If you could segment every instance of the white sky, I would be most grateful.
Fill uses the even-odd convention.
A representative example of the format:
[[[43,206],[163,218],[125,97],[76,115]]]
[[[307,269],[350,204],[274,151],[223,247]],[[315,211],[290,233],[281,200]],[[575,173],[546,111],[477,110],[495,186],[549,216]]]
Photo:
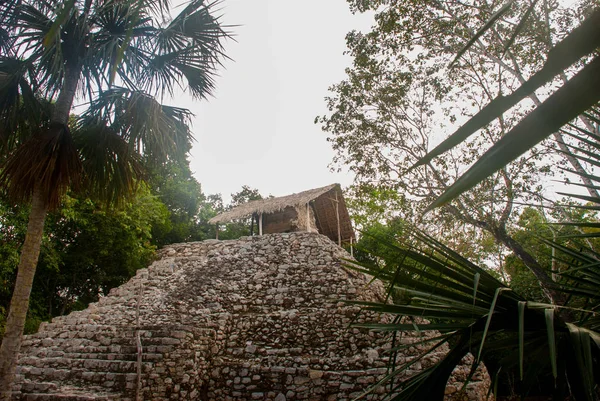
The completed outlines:
[[[344,55],[346,33],[353,29],[366,31],[372,24],[372,15],[352,15],[345,0],[224,0],[221,4],[224,24],[240,25],[229,29],[234,33],[236,41],[230,40],[225,44],[226,54],[234,60],[226,62],[218,80],[214,98],[201,102],[174,99],[176,105],[189,108],[196,116],[192,128],[196,141],[190,155],[190,165],[205,194],[222,193],[225,201],[244,184],[256,188],[264,195],[284,195],[338,182],[346,186],[353,180],[349,174],[334,174],[327,168],[333,157],[333,151],[319,125],[314,124],[314,117],[327,113],[324,98],[328,93],[327,88],[345,78],[344,69],[351,63],[350,57]]]

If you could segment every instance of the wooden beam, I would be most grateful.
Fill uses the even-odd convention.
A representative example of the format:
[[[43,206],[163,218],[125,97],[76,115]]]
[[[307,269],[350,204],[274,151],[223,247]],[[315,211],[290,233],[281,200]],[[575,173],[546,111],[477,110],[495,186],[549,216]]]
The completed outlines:
[[[260,236],[264,235],[263,234],[263,214],[261,213],[259,213],[258,217],[259,235]]]
[[[254,220],[255,214],[253,213],[251,217],[251,223],[250,232],[250,236],[253,236],[254,234]]]
[[[306,205],[306,231],[309,232],[310,232],[310,211],[309,200]]]
[[[352,258],[353,256],[353,237],[350,237],[350,252]]]
[[[341,231],[340,224],[339,207],[338,196],[337,191],[336,189],[335,196],[335,200],[337,224],[338,241],[338,245],[341,246]]]
[[[215,223],[216,231],[216,238],[218,241],[219,237],[219,227],[218,222],[216,225]]]

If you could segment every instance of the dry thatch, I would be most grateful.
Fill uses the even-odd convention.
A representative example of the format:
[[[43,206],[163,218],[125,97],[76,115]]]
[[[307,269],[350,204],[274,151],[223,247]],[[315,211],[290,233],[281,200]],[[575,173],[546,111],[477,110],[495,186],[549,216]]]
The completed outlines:
[[[279,212],[289,207],[304,208],[310,203],[315,215],[317,228],[323,234],[336,241],[338,236],[337,221],[339,214],[340,230],[340,236],[343,243],[355,238],[351,222],[339,184],[333,184],[321,188],[317,188],[286,196],[253,201],[240,205],[209,220],[210,224],[226,223],[238,219],[246,218],[256,214],[270,214]],[[336,203],[339,209],[336,212]]]
[[[333,184],[321,188],[313,189],[295,194],[279,197],[252,201],[240,205],[232,209],[214,217],[208,221],[210,224],[225,223],[237,219],[249,217],[255,213],[259,214],[261,213],[266,214],[278,212],[290,206],[294,207],[299,205],[303,205],[332,190],[338,184]]]

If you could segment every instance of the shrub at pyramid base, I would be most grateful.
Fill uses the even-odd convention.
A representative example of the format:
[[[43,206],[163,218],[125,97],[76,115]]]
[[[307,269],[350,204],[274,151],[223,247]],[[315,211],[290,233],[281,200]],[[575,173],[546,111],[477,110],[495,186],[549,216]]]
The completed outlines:
[[[313,233],[288,233],[249,237],[233,241],[210,241],[172,245],[160,251],[160,259],[86,310],[55,319],[24,340],[15,389],[15,399],[34,400],[109,400],[351,400],[385,375],[390,341],[386,335],[348,327],[352,321],[370,321],[379,317],[358,314],[358,308],[341,300],[382,300],[383,286],[370,284],[365,276],[342,268],[339,259],[350,256],[326,237]],[[489,378],[483,370],[460,396],[472,399],[485,399]],[[409,348],[401,358],[411,358],[419,353],[419,346]],[[383,399],[385,388],[368,395],[366,399]],[[448,394],[457,393],[456,378],[451,378]],[[426,366],[415,363],[412,374]],[[403,341],[418,340],[404,335]],[[427,363],[435,362],[435,354]]]

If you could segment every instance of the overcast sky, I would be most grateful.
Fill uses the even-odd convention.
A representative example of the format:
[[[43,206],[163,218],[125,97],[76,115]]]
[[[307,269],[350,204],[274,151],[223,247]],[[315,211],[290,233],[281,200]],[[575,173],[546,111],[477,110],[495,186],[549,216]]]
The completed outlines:
[[[182,98],[173,102],[194,111],[193,131],[197,141],[191,151],[190,164],[195,176],[202,185],[204,194],[221,193],[226,201],[245,184],[256,188],[264,195],[280,196],[337,182],[347,186],[353,178],[346,174],[330,173],[328,166],[333,156],[333,151],[319,125],[314,124],[314,118],[327,112],[324,100],[328,87],[344,78],[344,70],[350,63],[350,57],[344,55],[346,33],[352,29],[367,30],[372,24],[372,15],[352,15],[345,0],[224,0],[220,6],[224,24],[239,25],[231,28],[237,42],[230,40],[225,44],[226,54],[234,60],[225,62],[225,67],[220,73],[214,98],[201,102],[189,102]]]

